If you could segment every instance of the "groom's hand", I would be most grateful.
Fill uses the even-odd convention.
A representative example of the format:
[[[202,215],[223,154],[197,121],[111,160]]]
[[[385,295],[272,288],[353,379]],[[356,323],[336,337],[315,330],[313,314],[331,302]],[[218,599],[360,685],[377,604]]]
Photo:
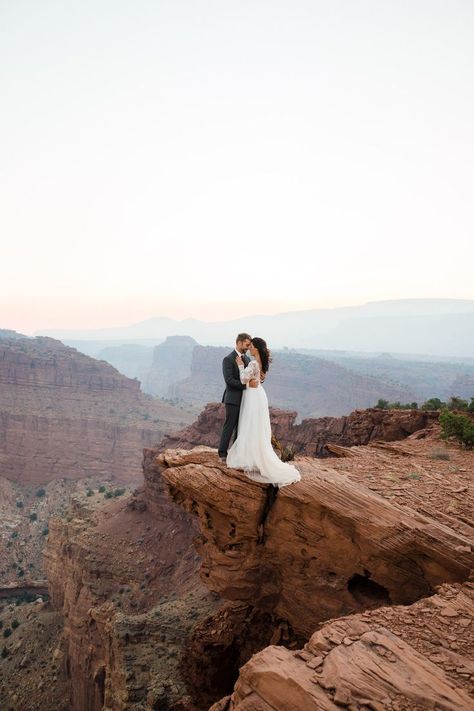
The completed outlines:
[[[254,388],[258,386],[258,381],[254,379],[253,379],[249,381],[249,387],[250,387]]]

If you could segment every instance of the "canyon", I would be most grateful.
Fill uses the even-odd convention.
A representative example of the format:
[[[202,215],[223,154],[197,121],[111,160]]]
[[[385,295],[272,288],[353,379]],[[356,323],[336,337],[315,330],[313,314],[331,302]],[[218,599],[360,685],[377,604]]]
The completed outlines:
[[[439,425],[429,421],[400,440],[371,439],[365,444],[327,444],[329,457],[317,458],[299,453],[295,460],[303,480],[277,492],[225,467],[212,447],[201,445],[190,449],[157,447],[144,450],[144,484],[126,497],[105,502],[77,493],[66,516],[52,518],[45,554],[45,569],[49,580],[50,610],[63,620],[63,632],[57,645],[55,673],[67,690],[71,711],[170,709],[188,711],[238,709],[376,709],[472,709],[474,702],[474,676],[472,664],[474,618],[472,573],[474,558],[472,452],[439,440]],[[357,431],[365,417],[359,412]],[[23,703],[17,693],[16,711]],[[46,710],[39,697],[37,709]]]
[[[187,413],[141,392],[139,382],[123,376],[107,363],[95,360],[50,338],[9,338],[0,340],[0,475],[17,482],[39,484],[58,478],[77,479],[87,475],[112,476],[118,481],[139,481],[141,452],[143,447],[157,443],[163,435],[189,420]]]
[[[100,486],[105,490],[102,497],[135,485],[142,480],[141,460],[143,447],[156,445],[163,437],[191,420],[189,413],[141,392],[139,382],[124,376],[107,363],[95,360],[50,338],[29,338],[10,332],[3,331],[0,338],[0,534],[4,544],[0,549],[0,583],[27,576],[42,579],[42,551],[51,515],[65,510],[70,494],[88,490],[97,493]]]

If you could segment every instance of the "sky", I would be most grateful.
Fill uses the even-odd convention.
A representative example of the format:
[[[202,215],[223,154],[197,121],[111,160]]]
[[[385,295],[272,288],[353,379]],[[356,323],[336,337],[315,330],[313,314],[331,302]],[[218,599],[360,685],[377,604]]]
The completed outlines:
[[[251,314],[351,305],[377,300],[421,297],[474,298],[473,262],[474,108],[474,3],[470,0],[154,0],[0,1],[0,237],[1,241],[0,326],[28,333],[47,328],[88,328],[123,325],[157,316],[219,320]]]

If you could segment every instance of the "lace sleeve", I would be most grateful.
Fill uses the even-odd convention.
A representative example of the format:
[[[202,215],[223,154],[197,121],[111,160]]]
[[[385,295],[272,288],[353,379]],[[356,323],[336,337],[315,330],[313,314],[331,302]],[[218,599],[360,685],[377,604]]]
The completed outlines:
[[[239,366],[240,374],[240,379],[243,384],[247,384],[250,380],[254,379],[259,380],[259,367],[257,362],[254,360],[249,363],[247,367]]]

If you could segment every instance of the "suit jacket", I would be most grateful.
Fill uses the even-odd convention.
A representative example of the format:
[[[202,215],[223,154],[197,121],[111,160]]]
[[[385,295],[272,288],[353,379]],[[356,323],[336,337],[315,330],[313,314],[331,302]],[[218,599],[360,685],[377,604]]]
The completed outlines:
[[[246,387],[246,385],[241,383],[240,378],[240,372],[235,360],[237,356],[235,349],[224,358],[222,364],[223,374],[226,385],[226,388],[221,401],[227,404],[236,405],[240,407],[242,396],[242,394]],[[250,360],[245,354],[243,357],[244,365],[247,366]]]

